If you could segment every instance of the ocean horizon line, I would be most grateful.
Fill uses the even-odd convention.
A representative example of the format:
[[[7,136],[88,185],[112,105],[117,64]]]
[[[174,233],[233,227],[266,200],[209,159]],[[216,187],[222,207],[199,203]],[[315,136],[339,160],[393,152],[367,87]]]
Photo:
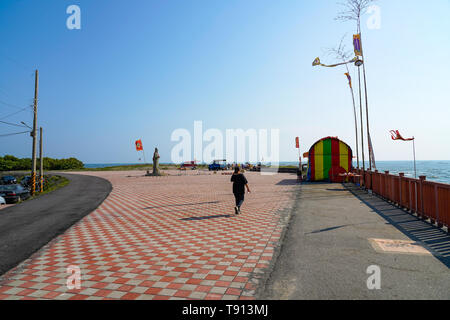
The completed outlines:
[[[148,164],[152,164],[152,162],[145,162],[147,163],[139,162],[82,162],[86,165],[133,165]],[[412,162],[415,160],[378,160],[375,162]],[[432,160],[416,160],[416,162],[429,162],[450,161],[449,159],[437,159]],[[160,165],[179,165],[182,163],[164,162],[160,162]],[[287,161],[282,160],[277,163],[298,163],[298,161],[291,161],[287,160]],[[210,163],[204,162],[198,162],[198,164],[208,164]],[[356,163],[356,160],[353,160],[354,163]],[[365,161],[365,163],[370,163],[367,161]],[[258,163],[256,162],[249,162],[252,163]],[[247,161],[243,162],[247,164]],[[305,162],[307,161],[301,161],[303,162],[301,163]]]

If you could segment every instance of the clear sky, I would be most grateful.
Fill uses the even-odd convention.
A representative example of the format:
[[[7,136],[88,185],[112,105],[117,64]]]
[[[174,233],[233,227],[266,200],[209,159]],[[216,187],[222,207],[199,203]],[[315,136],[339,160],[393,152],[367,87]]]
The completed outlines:
[[[194,120],[202,120],[204,128],[280,129],[281,161],[297,160],[294,138],[300,136],[302,152],[306,152],[315,141],[325,136],[337,136],[354,147],[354,126],[351,99],[343,68],[313,68],[311,64],[317,55],[325,63],[335,61],[324,53],[325,48],[335,46],[346,32],[349,49],[355,24],[333,20],[340,8],[335,1],[263,0],[88,0],[41,0],[0,0],[0,120],[15,123],[26,122],[31,125],[32,115],[29,108],[14,115],[8,116],[32,104],[34,85],[33,71],[37,68],[40,73],[39,124],[45,131],[45,152],[47,156],[60,158],[74,156],[86,163],[111,163],[138,162],[134,141],[141,137],[149,160],[155,146],[159,147],[162,162],[170,161],[170,152],[175,143],[169,140],[174,129],[183,128],[193,131]],[[376,3],[381,9],[381,29],[368,29],[366,22],[370,15],[364,16],[362,30],[366,60],[372,140],[377,160],[406,160],[412,157],[410,143],[391,141],[388,130],[399,129],[403,136],[416,136],[417,159],[422,160],[450,160],[450,114],[450,40],[450,1],[381,0]],[[0,137],[0,155],[10,154],[28,158],[31,153],[31,137],[24,135]],[[81,30],[68,30],[66,8],[73,3],[81,7]],[[0,134],[18,132],[26,130],[0,123]],[[352,66],[353,81],[356,86],[356,75]]]

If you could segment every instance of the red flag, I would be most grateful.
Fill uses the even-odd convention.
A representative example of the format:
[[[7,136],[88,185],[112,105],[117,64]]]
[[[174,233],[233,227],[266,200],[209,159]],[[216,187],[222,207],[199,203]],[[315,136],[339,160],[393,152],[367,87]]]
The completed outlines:
[[[392,140],[397,140],[410,141],[414,140],[414,136],[413,138],[403,138],[399,132],[398,130],[390,130],[390,132]]]
[[[296,148],[299,149],[300,148],[299,143],[299,137],[296,137]]]
[[[136,147],[136,151],[143,151],[143,147],[142,142],[141,140],[137,140],[135,143]]]

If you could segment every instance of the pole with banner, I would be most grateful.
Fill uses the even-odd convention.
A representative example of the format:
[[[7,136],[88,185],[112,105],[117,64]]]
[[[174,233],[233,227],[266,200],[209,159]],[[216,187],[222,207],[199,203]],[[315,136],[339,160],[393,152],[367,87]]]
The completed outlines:
[[[302,182],[302,168],[301,157],[300,148],[299,137],[296,137],[295,141],[296,143],[296,148],[298,149],[299,157],[299,168],[298,181]]]
[[[143,145],[141,139],[140,139],[135,142],[136,150],[137,151],[142,151],[144,160],[144,164],[146,164],[147,163],[145,157],[145,153],[143,147]]]
[[[398,130],[390,130],[390,132],[392,140],[413,141],[413,152],[414,164],[414,168],[415,178],[417,178],[416,164],[415,145],[415,139],[414,135],[412,138],[405,138],[400,134]]]

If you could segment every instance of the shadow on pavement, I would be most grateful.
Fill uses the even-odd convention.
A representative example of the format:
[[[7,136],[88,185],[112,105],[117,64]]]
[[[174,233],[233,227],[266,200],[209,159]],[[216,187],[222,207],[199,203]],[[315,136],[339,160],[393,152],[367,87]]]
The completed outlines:
[[[195,217],[183,218],[179,220],[188,221],[193,221],[209,219],[220,218],[229,218],[233,216],[229,214],[227,215],[215,215],[211,216]]]
[[[300,184],[297,179],[285,179],[280,181],[275,185],[298,185]]]
[[[206,204],[216,204],[221,202],[219,201],[211,201],[207,202],[189,203],[182,204],[178,204],[159,206],[148,207],[141,209],[144,210],[155,209],[159,208],[170,207],[177,207],[188,206],[192,206]]]
[[[420,243],[426,248],[439,260],[450,269],[450,236],[444,231],[430,224],[384,200],[376,196],[369,195],[367,192],[355,186],[349,184],[345,184],[344,187],[365,204],[412,240]]]

